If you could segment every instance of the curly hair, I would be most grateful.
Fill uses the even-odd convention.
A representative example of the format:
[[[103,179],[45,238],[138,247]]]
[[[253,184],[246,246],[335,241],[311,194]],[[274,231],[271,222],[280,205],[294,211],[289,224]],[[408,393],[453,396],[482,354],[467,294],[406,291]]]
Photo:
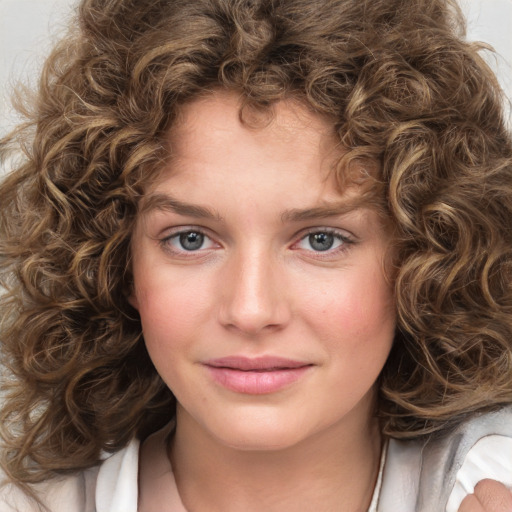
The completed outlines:
[[[22,147],[24,155],[0,187],[0,284],[6,289],[1,299],[1,350],[4,361],[4,402],[0,417],[4,470],[14,481],[33,482],[96,464],[104,451],[117,451],[134,436],[143,437],[169,420],[175,400],[156,372],[145,349],[137,312],[130,306],[130,239],[143,190],[167,158],[165,137],[182,104],[219,87],[238,92],[247,104],[261,109],[291,95],[332,120],[341,143],[348,151],[345,162],[376,162],[374,193],[394,227],[394,279],[398,324],[393,349],[379,379],[378,412],[385,435],[411,438],[451,427],[472,411],[512,401],[512,142],[503,120],[501,93],[494,76],[478,53],[483,47],[464,41],[464,23],[457,5],[450,0],[180,0],[82,0],[75,25],[46,61],[35,106],[26,124],[0,141],[3,156]]]

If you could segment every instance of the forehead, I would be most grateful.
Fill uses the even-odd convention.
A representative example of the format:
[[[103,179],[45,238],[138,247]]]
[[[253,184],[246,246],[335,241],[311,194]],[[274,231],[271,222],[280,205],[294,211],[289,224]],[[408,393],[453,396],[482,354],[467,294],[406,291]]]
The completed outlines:
[[[170,158],[147,191],[150,195],[159,190],[174,197],[177,191],[202,201],[208,193],[215,193],[228,183],[234,196],[240,195],[242,189],[252,188],[255,194],[260,193],[262,197],[270,197],[277,188],[281,194],[298,193],[311,204],[316,203],[339,201],[340,196],[350,196],[352,201],[354,196],[365,195],[362,184],[372,174],[360,164],[356,173],[357,179],[347,178],[347,172],[339,163],[347,152],[341,145],[332,120],[313,111],[303,103],[295,99],[282,100],[265,109],[244,108],[241,97],[231,92],[218,91],[198,98],[182,106],[180,113],[167,135]]]
[[[245,104],[242,98],[233,92],[223,91],[215,91],[185,104],[181,108],[176,120],[169,131],[168,138],[172,156],[176,159],[185,154],[191,145],[207,148],[212,145],[223,145],[227,152],[233,147],[233,133],[236,132],[239,144],[253,145],[257,144],[264,145],[267,151],[278,151],[291,158],[297,154],[315,153],[326,157],[340,155],[341,149],[333,122],[328,118],[312,111],[305,103],[293,98],[284,99],[265,107],[258,107]]]

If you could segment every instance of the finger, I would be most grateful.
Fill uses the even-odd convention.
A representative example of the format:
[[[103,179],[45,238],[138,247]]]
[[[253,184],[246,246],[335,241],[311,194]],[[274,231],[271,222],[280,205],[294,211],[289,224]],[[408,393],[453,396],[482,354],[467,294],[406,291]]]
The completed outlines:
[[[474,493],[482,505],[486,512],[512,512],[512,493],[502,484],[494,480],[486,479],[481,481],[475,486]]]
[[[475,487],[474,494],[466,496],[460,505],[459,512],[512,512],[512,493],[502,484],[493,480],[486,479],[479,482]]]
[[[458,512],[492,512],[490,511],[486,511],[479,500],[474,494],[470,494],[465,497],[462,501],[458,510]]]

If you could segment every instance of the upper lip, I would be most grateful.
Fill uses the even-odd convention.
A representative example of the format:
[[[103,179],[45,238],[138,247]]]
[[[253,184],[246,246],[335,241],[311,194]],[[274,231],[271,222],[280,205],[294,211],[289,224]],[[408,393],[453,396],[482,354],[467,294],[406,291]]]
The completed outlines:
[[[220,358],[209,360],[204,363],[208,366],[222,368],[226,368],[244,371],[260,371],[264,370],[268,371],[273,370],[294,369],[312,365],[311,363],[274,356],[249,357],[241,356],[229,356]]]

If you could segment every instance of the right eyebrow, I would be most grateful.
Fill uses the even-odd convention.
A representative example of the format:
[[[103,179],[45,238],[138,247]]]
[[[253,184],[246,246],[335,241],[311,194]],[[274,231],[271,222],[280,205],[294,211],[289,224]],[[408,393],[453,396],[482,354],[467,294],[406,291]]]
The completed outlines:
[[[301,209],[292,209],[284,211],[281,216],[282,222],[298,222],[311,220],[315,220],[345,215],[356,210],[366,207],[368,203],[362,198],[359,197],[332,203],[326,203],[323,205],[311,208]]]
[[[220,221],[222,218],[219,213],[203,206],[180,201],[166,194],[159,193],[155,193],[149,195],[143,199],[139,211],[141,215],[147,214],[152,211],[156,210],[165,211],[170,211],[185,216],[201,219],[207,219]]]

